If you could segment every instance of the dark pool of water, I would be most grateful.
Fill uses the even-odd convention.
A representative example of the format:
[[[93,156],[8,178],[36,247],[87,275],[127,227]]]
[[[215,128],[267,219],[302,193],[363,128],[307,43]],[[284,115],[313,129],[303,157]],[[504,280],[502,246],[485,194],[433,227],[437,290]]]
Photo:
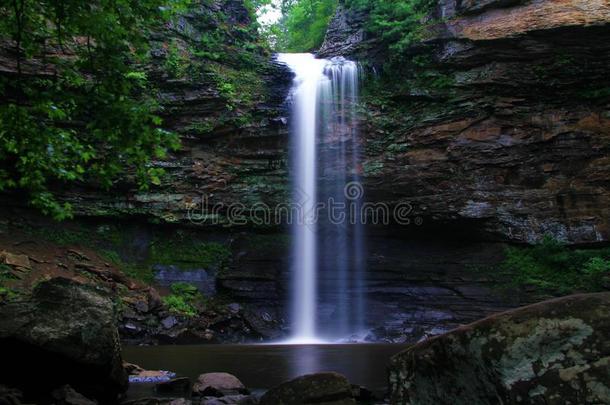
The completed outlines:
[[[387,385],[387,367],[390,357],[404,349],[405,345],[375,344],[341,344],[339,345],[214,345],[125,347],[123,353],[124,360],[137,364],[147,369],[159,369],[172,371],[195,380],[199,374],[210,372],[227,372],[235,375],[249,388],[255,390],[265,390],[300,375],[323,371],[334,371],[345,375],[351,383],[365,386],[379,394],[385,393]]]

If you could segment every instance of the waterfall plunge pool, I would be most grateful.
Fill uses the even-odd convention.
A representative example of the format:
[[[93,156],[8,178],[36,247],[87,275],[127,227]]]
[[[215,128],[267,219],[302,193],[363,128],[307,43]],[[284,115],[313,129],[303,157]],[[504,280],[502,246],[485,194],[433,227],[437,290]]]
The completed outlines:
[[[123,349],[123,359],[151,370],[161,369],[175,372],[180,376],[187,376],[194,382],[200,374],[211,372],[227,372],[236,376],[252,391],[261,392],[301,375],[324,371],[334,371],[346,376],[351,383],[364,386],[378,395],[384,395],[387,389],[387,374],[386,369],[392,356],[405,349],[408,345],[396,344],[327,344],[309,345],[242,344],[238,345],[135,346],[128,346]],[[129,396],[137,395],[142,390],[151,389],[144,384],[131,384]]]

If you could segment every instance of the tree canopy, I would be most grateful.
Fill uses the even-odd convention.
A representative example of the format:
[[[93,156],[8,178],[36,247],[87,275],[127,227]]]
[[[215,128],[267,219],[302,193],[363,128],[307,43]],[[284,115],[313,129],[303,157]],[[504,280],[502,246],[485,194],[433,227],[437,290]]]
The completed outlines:
[[[345,0],[346,6],[353,9],[363,9],[367,11],[369,15],[368,22],[365,28],[371,33],[381,39],[384,44],[389,47],[392,54],[397,57],[409,46],[414,42],[421,38],[424,25],[424,19],[431,11],[434,4],[436,4],[437,0]]]
[[[379,38],[389,47],[393,54],[397,55],[421,35],[422,20],[430,11],[436,0],[286,0],[282,0],[280,6],[282,13],[282,17],[278,23],[269,29],[277,50],[283,52],[308,52],[316,50],[322,45],[329,22],[335,14],[336,9],[340,1],[347,9],[356,10],[365,10],[369,16],[365,28],[370,34]]]
[[[49,190],[52,183],[64,184],[85,179],[109,187],[126,166],[134,167],[139,185],[144,188],[149,184],[159,182],[160,170],[150,166],[151,159],[164,157],[169,149],[178,147],[178,137],[159,128],[162,120],[155,114],[156,101],[143,90],[147,80],[147,74],[137,67],[147,59],[149,31],[171,18],[172,13],[185,7],[184,0],[98,0],[87,2],[76,0],[14,0],[0,5],[0,39],[4,49],[15,62],[13,71],[0,76],[0,88],[4,96],[0,104],[0,190],[15,188],[25,190],[34,206],[58,218],[69,216],[71,206],[59,204]]]
[[[283,52],[310,52],[315,50],[321,46],[324,40],[328,25],[335,12],[338,2],[337,0],[282,0],[281,4],[282,18],[275,26],[271,27],[271,32],[276,50]]]

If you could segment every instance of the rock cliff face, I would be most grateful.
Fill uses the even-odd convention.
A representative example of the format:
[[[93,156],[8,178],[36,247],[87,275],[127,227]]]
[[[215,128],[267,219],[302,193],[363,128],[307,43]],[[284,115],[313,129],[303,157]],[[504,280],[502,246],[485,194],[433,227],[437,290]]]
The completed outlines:
[[[391,202],[408,201],[425,223],[444,222],[462,223],[489,238],[531,243],[548,234],[570,243],[593,243],[609,239],[608,145],[610,129],[608,62],[610,58],[610,6],[604,1],[460,1],[446,0],[440,2],[430,18],[424,39],[406,51],[405,57],[430,54],[425,66],[412,65],[400,81],[376,81],[372,76],[367,79],[364,101],[368,116],[364,119],[366,159],[363,169],[370,200]],[[380,70],[388,57],[379,40],[354,25],[363,20],[362,15],[340,7],[321,52],[325,56],[341,53],[353,56]],[[342,31],[344,25],[351,25],[350,30]],[[378,96],[385,91],[391,93],[386,97]]]
[[[351,10],[341,3],[338,6],[335,16],[331,21],[327,30],[324,42],[316,54],[320,57],[335,56],[340,55],[344,56],[348,55],[352,56],[358,54],[363,47],[363,44],[367,38],[367,33],[364,27],[368,18],[366,11],[356,10]]]
[[[535,242],[548,233],[573,245],[608,242],[610,210],[610,99],[610,19],[607,1],[442,0],[434,11],[425,39],[407,51],[409,57],[430,52],[430,61],[388,81],[374,78],[389,57],[380,40],[365,29],[368,13],[339,7],[319,56],[345,55],[359,59],[370,73],[363,83],[361,137],[364,163],[352,169],[364,179],[366,200],[395,206],[403,201],[411,205],[411,225],[367,229],[368,251],[366,294],[369,304],[367,317],[373,330],[368,339],[406,342],[446,330],[518,304],[522,297],[503,298],[490,288],[492,275],[473,274],[469,268],[492,266],[502,260],[503,242]],[[60,191],[64,200],[72,203],[92,234],[118,224],[125,248],[119,252],[122,258],[168,267],[185,262],[176,252],[161,260],[151,252],[181,232],[195,232],[202,242],[221,242],[230,252],[230,264],[219,270],[189,262],[190,270],[203,271],[214,291],[238,303],[258,337],[277,337],[286,317],[285,308],[290,257],[288,232],[280,226],[268,227],[253,223],[247,212],[229,227],[227,207],[236,202],[246,207],[286,202],[289,197],[288,113],[284,104],[293,76],[258,47],[248,12],[241,0],[198,1],[182,18],[152,36],[153,52],[148,74],[157,84],[166,127],[181,134],[183,148],[165,161],[154,163],[167,171],[161,185],[146,192],[139,191],[128,176],[109,193],[87,185]],[[206,35],[221,29],[230,51],[220,60],[200,49]],[[0,72],[11,71],[11,60],[0,57]],[[332,322],[334,308],[323,308],[322,321]],[[22,206],[23,202],[10,195],[2,204]],[[243,53],[236,48],[238,42],[259,50]],[[222,318],[217,328],[231,330]],[[10,222],[21,222],[19,214],[11,216]]]

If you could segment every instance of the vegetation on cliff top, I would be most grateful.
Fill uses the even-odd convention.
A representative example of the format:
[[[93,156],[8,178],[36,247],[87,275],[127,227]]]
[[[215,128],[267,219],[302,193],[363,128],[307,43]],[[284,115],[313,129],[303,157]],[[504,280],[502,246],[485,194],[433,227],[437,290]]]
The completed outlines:
[[[437,0],[412,0],[406,1],[385,0],[281,0],[282,19],[270,29],[277,50],[284,52],[309,52],[314,51],[322,45],[329,24],[339,3],[343,4],[346,9],[366,12],[368,19],[365,28],[371,35],[380,39],[382,44],[388,48],[391,59],[399,60],[403,59],[405,50],[415,42],[422,39],[426,18],[430,13]]]
[[[404,52],[412,45],[423,38],[426,19],[431,13],[433,6],[437,4],[438,0],[411,0],[407,1],[391,0],[345,0],[346,8],[366,11],[369,17],[365,28],[372,34],[381,39],[382,43],[389,49],[390,57],[395,60],[400,60],[404,58]]]
[[[335,12],[339,0],[282,0],[281,5],[282,17],[278,23],[270,27],[269,34],[273,39],[276,50],[280,52],[312,52],[319,48],[323,43],[328,25]]]

